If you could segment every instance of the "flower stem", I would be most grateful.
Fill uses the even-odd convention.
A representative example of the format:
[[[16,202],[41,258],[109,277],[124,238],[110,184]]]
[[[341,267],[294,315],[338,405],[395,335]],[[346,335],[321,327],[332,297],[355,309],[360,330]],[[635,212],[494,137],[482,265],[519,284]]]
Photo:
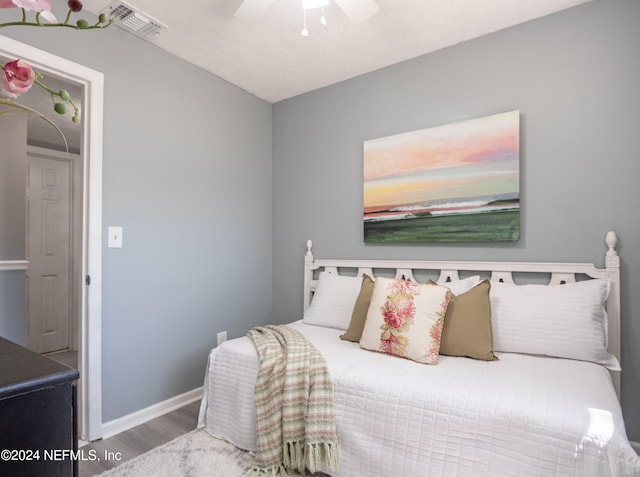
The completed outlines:
[[[61,129],[51,120],[47,117],[38,111],[29,107],[13,101],[2,98],[0,98],[0,103],[15,108],[11,110],[0,110],[0,115],[6,114],[15,111],[22,111],[33,114],[49,123],[50,125],[54,127],[61,137],[64,143],[66,151],[68,152],[68,144],[65,136]]]
[[[35,84],[50,94],[52,102],[55,106],[56,98],[60,98],[61,100],[66,102],[70,104],[74,110],[74,118],[75,116],[74,122],[78,119],[79,107],[73,102],[72,98],[68,97],[68,99],[64,99],[60,91],[55,91],[50,88],[36,78],[34,81]]]
[[[68,9],[66,17],[63,23],[41,23],[41,12],[37,11],[35,14],[35,21],[27,21],[27,10],[21,7],[22,19],[19,21],[0,23],[0,28],[11,26],[25,26],[48,27],[64,27],[78,30],[95,29],[102,29],[108,27],[113,23],[113,19],[109,19],[107,23],[105,14],[101,14],[95,24],[91,25],[83,19],[75,23],[70,23],[72,11],[71,8]],[[79,26],[80,22],[83,26]]]
[[[33,22],[19,22],[14,22],[0,23],[0,28],[11,26],[34,26],[47,28],[48,27],[65,27],[80,30],[80,28],[76,25],[71,24],[67,23],[45,24]],[[103,25],[100,25],[99,22],[94,25],[90,25],[85,28],[82,28],[82,30],[97,29],[102,29],[106,28],[112,24],[114,20],[110,20],[109,22]]]

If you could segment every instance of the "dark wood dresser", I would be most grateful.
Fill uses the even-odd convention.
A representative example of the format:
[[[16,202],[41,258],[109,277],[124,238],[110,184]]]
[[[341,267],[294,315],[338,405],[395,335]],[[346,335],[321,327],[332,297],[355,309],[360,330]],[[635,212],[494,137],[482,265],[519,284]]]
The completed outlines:
[[[0,337],[0,476],[52,477],[77,475],[77,455],[76,382],[79,377],[78,371],[27,349]]]

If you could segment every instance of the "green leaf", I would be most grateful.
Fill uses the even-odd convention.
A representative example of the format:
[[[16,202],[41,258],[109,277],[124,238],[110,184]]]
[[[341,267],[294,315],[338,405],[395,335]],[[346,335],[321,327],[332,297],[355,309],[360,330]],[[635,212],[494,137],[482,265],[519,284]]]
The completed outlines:
[[[54,111],[59,114],[62,115],[66,114],[67,110],[65,105],[63,103],[59,103],[59,102],[54,104]]]

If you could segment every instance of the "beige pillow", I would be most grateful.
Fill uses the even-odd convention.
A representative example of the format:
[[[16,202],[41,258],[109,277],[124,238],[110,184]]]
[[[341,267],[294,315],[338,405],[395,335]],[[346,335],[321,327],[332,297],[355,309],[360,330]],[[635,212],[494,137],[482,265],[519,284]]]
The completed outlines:
[[[347,330],[344,334],[340,336],[341,339],[356,342],[360,341],[372,295],[374,286],[374,280],[367,275],[364,275],[360,293],[358,297],[352,314],[351,321]],[[473,276],[466,279],[436,284],[443,285],[452,290],[452,293],[460,293],[468,290],[480,282],[480,276]]]
[[[362,281],[360,292],[358,296],[352,313],[350,322],[347,331],[339,337],[343,340],[346,340],[354,342],[359,342],[361,337],[370,303],[375,283],[373,279],[367,275],[364,275]]]
[[[452,297],[446,312],[443,328],[440,349],[440,354],[444,355],[468,357],[480,360],[498,360],[493,351],[493,338],[491,318],[490,291],[491,285],[489,280],[484,280],[468,291]]]
[[[421,284],[406,280],[381,277],[376,279],[369,309],[359,345],[365,349],[394,355],[426,364],[437,364],[443,323],[451,292],[448,288],[439,285]]]

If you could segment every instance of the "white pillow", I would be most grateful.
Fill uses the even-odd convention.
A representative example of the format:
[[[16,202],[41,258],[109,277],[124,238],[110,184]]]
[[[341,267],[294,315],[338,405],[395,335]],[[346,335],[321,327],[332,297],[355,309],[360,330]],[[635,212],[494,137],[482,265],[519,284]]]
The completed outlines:
[[[607,338],[608,322],[604,306],[610,290],[610,281],[606,279],[594,279],[554,286],[538,285],[515,285],[492,281],[490,294],[494,351],[543,355],[594,362],[603,365],[612,370],[621,370],[617,359],[607,351]]]
[[[311,303],[304,314],[303,321],[304,323],[344,330],[348,329],[354,307],[362,285],[362,277],[342,276],[321,271]]]
[[[459,295],[459,294],[467,292],[480,283],[480,275],[475,275],[464,279],[451,281],[438,281],[437,284],[449,288],[454,295]]]

